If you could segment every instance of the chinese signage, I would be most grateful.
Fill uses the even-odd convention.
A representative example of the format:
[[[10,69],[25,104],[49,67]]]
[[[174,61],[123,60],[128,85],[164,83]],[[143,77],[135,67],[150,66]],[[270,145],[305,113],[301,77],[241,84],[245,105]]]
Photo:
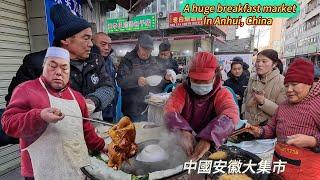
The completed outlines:
[[[106,25],[107,33],[111,33],[128,32],[146,30],[153,30],[157,29],[157,18],[155,14],[151,15],[136,16],[129,21],[128,22],[127,18],[109,19],[106,20]]]
[[[169,27],[176,27],[191,26],[202,25],[203,23],[203,22],[202,18],[187,18],[183,16],[182,16],[181,12],[171,12],[173,13],[169,13]]]
[[[72,13],[80,17],[82,16],[82,12],[81,8],[82,0],[45,0],[46,14],[46,19],[48,27],[48,33],[49,45],[51,46],[54,39],[54,37],[53,33],[54,27],[52,22],[50,18],[50,8],[56,4],[62,4],[68,7]]]

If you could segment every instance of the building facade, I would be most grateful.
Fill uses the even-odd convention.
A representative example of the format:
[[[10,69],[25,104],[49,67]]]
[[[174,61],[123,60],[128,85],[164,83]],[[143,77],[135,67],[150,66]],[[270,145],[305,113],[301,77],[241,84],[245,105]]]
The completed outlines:
[[[282,43],[283,49],[283,56],[289,64],[292,59],[297,56],[302,56],[311,59],[315,64],[319,63],[319,57],[318,53],[320,50],[320,0],[301,0],[299,1],[301,9],[300,15],[296,17],[288,19],[285,23],[283,29],[284,38]]]
[[[96,30],[108,33],[113,40],[113,47],[118,57],[124,56],[127,52],[132,50],[136,43],[138,36],[143,32],[147,33],[154,37],[155,43],[154,51],[151,54],[155,56],[158,55],[158,45],[164,40],[168,40],[172,45],[172,50],[175,57],[184,59],[189,58],[194,55],[195,52],[202,51],[207,51],[214,52],[214,42],[217,38],[225,40],[228,28],[227,26],[209,27],[202,26],[202,19],[196,19],[184,18],[179,12],[182,1],[180,0],[155,0],[143,10],[135,17],[131,18],[126,9],[122,8],[121,6],[117,6],[115,10],[101,15],[101,19],[96,21],[100,21],[100,27]],[[140,19],[154,14],[155,18],[155,27],[147,30],[137,28],[134,30],[126,30],[128,31],[119,30],[123,26],[127,26],[122,24],[117,28],[113,28],[119,24],[113,22],[117,20],[117,22],[124,21],[134,21],[132,24],[138,23],[133,19],[135,18]],[[228,32],[235,34],[235,27],[233,31]]]

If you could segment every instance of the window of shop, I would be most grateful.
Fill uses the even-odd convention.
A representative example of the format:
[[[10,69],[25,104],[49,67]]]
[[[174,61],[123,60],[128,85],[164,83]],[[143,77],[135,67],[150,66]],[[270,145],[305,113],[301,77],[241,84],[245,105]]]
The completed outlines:
[[[157,1],[155,1],[150,4],[150,5],[145,8],[145,10],[144,14],[148,14],[157,13]]]
[[[168,0],[168,11],[171,12],[176,11],[176,2],[171,0]]]
[[[313,17],[306,22],[306,28],[307,30],[312,28],[318,25],[319,21],[319,15],[317,15]]]
[[[167,0],[160,0],[160,12],[167,12]]]

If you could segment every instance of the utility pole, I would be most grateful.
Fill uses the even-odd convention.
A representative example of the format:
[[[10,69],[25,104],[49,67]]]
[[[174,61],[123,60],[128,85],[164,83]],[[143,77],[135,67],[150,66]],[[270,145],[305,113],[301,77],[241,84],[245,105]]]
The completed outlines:
[[[260,35],[260,29],[258,29],[258,33],[257,42],[257,47],[255,47],[259,49],[259,45]]]

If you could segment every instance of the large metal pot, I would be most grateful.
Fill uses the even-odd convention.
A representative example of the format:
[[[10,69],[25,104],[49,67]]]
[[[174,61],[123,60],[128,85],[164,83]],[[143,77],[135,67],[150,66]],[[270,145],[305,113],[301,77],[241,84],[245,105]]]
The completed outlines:
[[[153,140],[148,140],[144,142],[138,144],[138,152],[136,156],[132,157],[129,161],[128,163],[123,163],[122,167],[120,169],[125,172],[130,174],[137,175],[145,175],[153,172],[158,171],[175,168],[176,167],[183,164],[187,159],[187,158],[183,150],[179,147],[180,148],[175,148],[175,152],[173,152],[172,147],[171,147],[167,149],[163,149],[168,153],[169,157],[169,158],[165,160],[156,162],[144,162],[136,160],[137,155],[147,146],[153,144],[158,144],[161,146],[159,143],[160,141],[155,139]],[[178,153],[184,156],[180,156],[178,159],[175,155]]]

